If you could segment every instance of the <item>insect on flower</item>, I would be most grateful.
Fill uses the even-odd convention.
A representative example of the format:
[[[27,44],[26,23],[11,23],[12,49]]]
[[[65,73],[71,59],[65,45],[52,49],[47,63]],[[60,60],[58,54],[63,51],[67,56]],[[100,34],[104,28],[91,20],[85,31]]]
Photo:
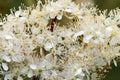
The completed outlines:
[[[54,26],[57,20],[57,17],[56,17],[52,19],[50,26],[50,31],[53,32]]]

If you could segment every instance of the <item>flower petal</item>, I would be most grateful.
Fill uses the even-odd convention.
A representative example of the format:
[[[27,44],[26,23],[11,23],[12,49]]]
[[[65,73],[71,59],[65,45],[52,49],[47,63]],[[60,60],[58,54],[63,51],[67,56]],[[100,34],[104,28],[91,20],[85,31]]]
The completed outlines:
[[[4,55],[3,58],[6,62],[10,62],[11,60],[9,56]]]
[[[31,63],[30,68],[34,70],[38,68],[37,67],[35,64],[32,64]]]
[[[18,76],[17,80],[22,80],[24,79],[20,76]]]
[[[2,66],[5,71],[8,71],[8,67],[6,63],[2,63]]]

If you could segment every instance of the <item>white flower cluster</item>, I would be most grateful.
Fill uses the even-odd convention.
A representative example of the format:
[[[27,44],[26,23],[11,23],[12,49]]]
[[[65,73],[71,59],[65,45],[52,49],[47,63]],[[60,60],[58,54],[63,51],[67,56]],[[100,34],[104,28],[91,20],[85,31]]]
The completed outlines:
[[[115,60],[115,56],[116,57],[120,56],[120,29],[117,27],[120,23],[120,11],[119,9],[112,11],[107,15],[105,11],[101,12],[94,7],[89,4],[85,4],[77,5],[70,0],[58,0],[54,2],[52,1],[46,0],[46,2],[44,5],[40,0],[35,8],[29,7],[25,9],[20,8],[18,11],[12,11],[5,19],[1,19],[0,24],[0,73],[4,78],[4,80],[23,80],[27,79],[38,80],[36,79],[43,80],[97,80],[104,71],[102,70],[113,61],[117,67],[117,65]],[[60,26],[61,23],[59,21],[63,20],[63,17],[67,18],[67,24]],[[52,27],[53,31],[50,30]]]

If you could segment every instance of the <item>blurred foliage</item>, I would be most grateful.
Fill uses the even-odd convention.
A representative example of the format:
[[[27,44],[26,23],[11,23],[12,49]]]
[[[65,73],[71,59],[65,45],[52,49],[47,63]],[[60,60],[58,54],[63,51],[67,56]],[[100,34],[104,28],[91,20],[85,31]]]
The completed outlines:
[[[106,10],[107,9],[109,11],[112,9],[120,8],[120,0],[94,0],[95,5],[101,10]],[[114,64],[111,64],[111,70],[110,68],[106,74],[105,72],[106,75],[104,79],[102,80],[120,80],[120,62],[116,63],[119,65],[116,67],[115,68]]]
[[[0,14],[1,12],[4,16],[4,14],[9,14],[10,13],[10,9],[15,7],[15,9],[18,9],[18,5],[19,7],[22,3],[23,4],[27,6],[29,6],[35,4],[37,0],[0,0]]]
[[[35,2],[38,0],[0,0],[0,13],[4,15],[5,14],[9,14],[10,13],[10,9],[15,7],[17,10],[19,5],[20,6],[23,2],[24,5],[29,6],[37,3]],[[108,10],[114,9],[118,7],[120,7],[120,0],[93,0],[95,4],[96,6],[97,4],[97,7],[101,10],[109,9]],[[119,77],[120,71],[120,63],[118,63],[118,67],[115,67],[113,63],[111,66],[112,66],[112,69],[109,70],[109,73],[106,73],[106,77],[102,80],[120,80],[120,75]]]
[[[10,10],[8,10],[14,7],[16,7],[17,10],[18,6],[22,5],[20,4],[23,3],[28,6],[33,5],[31,4],[36,4],[36,1],[38,0],[0,0],[0,13],[5,14],[9,14]],[[114,8],[120,7],[120,0],[93,0],[95,4],[96,5],[97,5],[100,10],[102,10],[109,9],[107,10],[116,9]],[[83,1],[87,1],[87,2],[91,0],[72,0],[75,1],[79,1],[77,2]]]
[[[97,5],[100,10],[103,10],[108,9],[109,10],[114,9],[118,7],[120,7],[120,0],[94,0],[95,5]]]

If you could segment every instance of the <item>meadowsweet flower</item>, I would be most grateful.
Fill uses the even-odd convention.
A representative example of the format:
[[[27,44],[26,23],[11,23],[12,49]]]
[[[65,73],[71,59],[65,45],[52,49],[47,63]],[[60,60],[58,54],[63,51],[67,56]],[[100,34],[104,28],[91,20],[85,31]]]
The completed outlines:
[[[0,22],[0,25],[3,25],[3,22]]]
[[[119,9],[116,9],[116,14],[112,14],[115,13],[111,11],[108,17],[104,11],[97,14],[98,10],[91,4],[84,4],[78,5],[70,0],[62,0],[52,1],[46,0],[45,5],[39,0],[36,7],[29,7],[25,9],[19,8],[19,10],[12,12],[11,10],[11,14],[7,15],[5,19],[0,21],[0,48],[1,74],[4,78],[4,80],[13,79],[24,80],[24,78],[31,79],[38,76],[42,80],[44,79],[49,80],[64,80],[62,79],[71,80],[69,79],[81,80],[90,79],[97,80],[103,72],[104,68],[107,69],[107,66],[113,61],[116,67],[117,65],[115,58],[116,57],[120,56],[120,30],[118,27],[120,20],[118,16],[120,14]],[[61,25],[65,18],[66,24]]]

